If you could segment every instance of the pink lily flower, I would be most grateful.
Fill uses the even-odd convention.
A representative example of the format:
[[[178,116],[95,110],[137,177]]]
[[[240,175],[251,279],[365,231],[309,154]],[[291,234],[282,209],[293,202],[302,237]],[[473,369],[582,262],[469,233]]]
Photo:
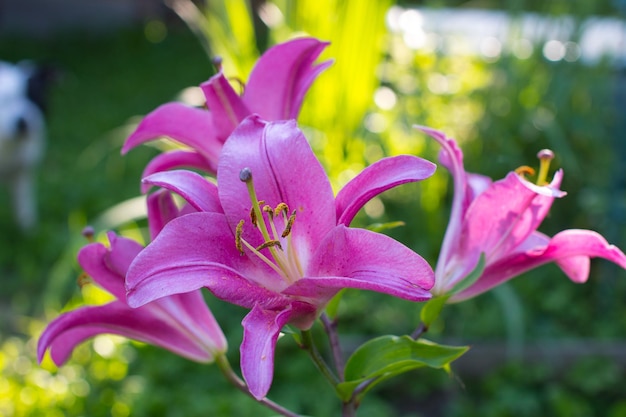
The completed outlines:
[[[327,61],[317,65],[312,64],[328,44],[313,38],[299,38],[278,45],[266,51],[258,61],[241,96],[236,93],[221,70],[201,86],[209,110],[191,107],[181,103],[173,102],[162,105],[146,116],[126,141],[122,149],[122,154],[143,143],[165,136],[185,145],[188,149],[165,152],[155,157],[145,168],[143,177],[155,172],[184,167],[196,168],[215,175],[220,151],[226,139],[244,118],[255,113],[268,120],[284,120],[297,118],[305,94],[317,76],[333,62]]]
[[[598,233],[588,230],[569,229],[550,237],[536,230],[548,213],[554,199],[566,195],[559,189],[563,175],[562,170],[558,170],[549,184],[544,184],[552,154],[549,150],[540,152],[541,164],[538,185],[530,182],[516,172],[510,172],[504,179],[494,182],[487,177],[466,172],[463,165],[463,154],[456,142],[441,132],[426,127],[417,127],[438,141],[441,146],[440,161],[451,172],[454,183],[454,194],[450,218],[435,271],[436,283],[432,290],[433,295],[452,295],[451,301],[460,301],[473,297],[531,269],[554,261],[573,282],[584,283],[589,278],[590,258],[598,257],[606,259],[626,269],[626,257],[620,249],[610,244]],[[454,288],[478,267],[482,255],[484,259],[484,269],[477,279],[465,288]]]
[[[38,361],[42,361],[46,351],[50,349],[52,360],[59,366],[66,362],[74,348],[82,342],[99,334],[114,334],[162,347],[183,357],[199,362],[212,362],[216,355],[224,354],[227,349],[226,339],[206,304],[200,291],[174,295],[155,301],[137,309],[129,307],[127,303],[124,281],[129,266],[135,257],[143,248],[140,244],[130,239],[118,236],[110,231],[108,237],[110,244],[109,248],[100,243],[89,243],[78,252],[78,261],[85,272],[98,285],[117,298],[106,305],[81,307],[62,314],[50,323],[43,332],[38,342]],[[159,206],[174,209],[173,201],[168,193],[161,192],[152,194],[149,204],[150,221],[156,218],[156,210]],[[169,212],[160,211],[159,216],[161,221],[176,217],[177,211],[173,210]],[[158,232],[157,228],[153,226],[151,231]]]
[[[252,310],[243,319],[244,336],[241,348],[241,369],[251,392],[257,399],[263,398],[269,390],[273,376],[275,343],[283,326],[289,323],[302,330],[309,329],[329,300],[343,288],[372,290],[415,301],[427,300],[434,281],[433,271],[424,259],[405,246],[387,236],[363,229],[347,227],[360,208],[372,197],[399,184],[425,179],[433,174],[436,165],[411,155],[384,159],[366,169],[349,183],[334,197],[328,178],[295,121],[267,122],[253,116],[243,121],[225,144],[219,160],[217,186],[189,170],[157,173],[143,180],[147,183],[175,190],[196,207],[223,207],[223,213],[209,210],[180,217],[168,223],[160,234],[133,262],[127,276],[128,301],[131,306],[139,306],[161,297],[206,288],[219,298]],[[216,187],[221,205],[209,203]],[[204,201],[193,198],[200,195]]]

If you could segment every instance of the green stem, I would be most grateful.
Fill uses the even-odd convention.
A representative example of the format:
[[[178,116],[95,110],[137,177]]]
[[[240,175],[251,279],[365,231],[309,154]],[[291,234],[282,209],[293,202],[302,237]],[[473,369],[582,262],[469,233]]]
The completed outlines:
[[[301,416],[291,411],[272,401],[267,398],[263,398],[259,400],[255,398],[249,390],[246,384],[233,370],[226,356],[227,355],[220,355],[216,357],[216,364],[222,373],[229,382],[242,392],[273,411],[278,413],[283,416],[288,417],[301,417]]]
[[[316,347],[313,340],[312,334],[310,330],[301,330],[302,340],[302,348],[308,351],[314,363],[318,369],[331,384],[334,387],[340,382],[338,377],[332,372],[328,365],[322,357]]]

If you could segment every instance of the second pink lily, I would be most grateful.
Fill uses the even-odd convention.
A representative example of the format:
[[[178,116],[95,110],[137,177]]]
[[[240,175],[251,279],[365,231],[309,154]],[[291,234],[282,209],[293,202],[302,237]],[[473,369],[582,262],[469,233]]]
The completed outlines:
[[[268,120],[278,120],[297,119],[305,94],[317,76],[333,62],[327,61],[314,65],[315,60],[328,44],[313,38],[299,38],[275,46],[266,51],[257,62],[251,73],[242,96],[237,94],[221,70],[201,86],[209,110],[191,107],[181,103],[173,102],[162,105],[146,116],[127,140],[122,149],[122,154],[143,143],[167,136],[188,148],[170,151],[157,155],[146,167],[143,174],[144,177],[156,172],[182,167],[199,169],[215,176],[220,152],[226,139],[244,118],[254,113]]]
[[[494,182],[487,177],[466,172],[463,163],[463,154],[454,140],[433,129],[422,127],[416,127],[435,139],[441,146],[440,161],[451,172],[454,183],[454,193],[450,218],[435,271],[436,281],[432,291],[433,295],[450,295],[453,302],[473,297],[531,269],[554,261],[573,282],[582,283],[588,279],[590,268],[590,258],[599,257],[609,260],[626,269],[626,255],[618,248],[608,243],[600,234],[589,230],[569,229],[550,237],[536,230],[549,211],[554,199],[566,195],[559,189],[564,172],[558,170],[549,184],[545,183],[549,153],[539,153],[544,159],[537,184],[532,183],[516,172],[509,173],[504,179]],[[467,286],[457,286],[479,266],[482,256],[485,262],[478,278]]]

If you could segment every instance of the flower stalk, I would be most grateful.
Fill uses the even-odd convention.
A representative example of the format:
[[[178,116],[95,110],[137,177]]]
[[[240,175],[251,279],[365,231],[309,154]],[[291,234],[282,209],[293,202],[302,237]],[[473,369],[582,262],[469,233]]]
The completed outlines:
[[[215,363],[227,380],[240,391],[254,399],[269,409],[278,413],[283,416],[290,417],[300,417],[300,415],[293,412],[265,397],[258,400],[249,390],[246,384],[233,370],[226,356],[227,355],[220,355],[216,357]]]

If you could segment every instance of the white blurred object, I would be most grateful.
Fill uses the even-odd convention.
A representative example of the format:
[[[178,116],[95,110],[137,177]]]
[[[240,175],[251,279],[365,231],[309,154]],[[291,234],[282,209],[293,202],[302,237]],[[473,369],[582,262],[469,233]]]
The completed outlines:
[[[0,60],[0,180],[9,186],[12,196],[12,202],[15,220],[20,228],[25,231],[30,230],[36,225],[37,219],[35,184],[35,171],[43,155],[45,142],[45,124],[41,99],[43,94],[44,83],[38,68],[28,63],[23,63],[15,65]]]

